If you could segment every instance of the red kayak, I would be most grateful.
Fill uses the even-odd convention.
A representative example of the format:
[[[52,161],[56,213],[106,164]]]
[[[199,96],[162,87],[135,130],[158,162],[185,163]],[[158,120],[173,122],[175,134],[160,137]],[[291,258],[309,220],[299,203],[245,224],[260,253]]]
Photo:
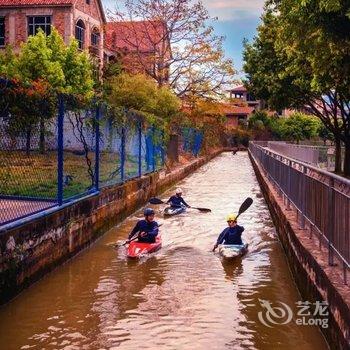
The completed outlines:
[[[153,253],[157,251],[161,248],[162,244],[161,234],[158,234],[156,238],[156,242],[154,243],[145,243],[136,241],[132,241],[129,245],[127,249],[127,256],[128,258],[137,259],[148,254]]]

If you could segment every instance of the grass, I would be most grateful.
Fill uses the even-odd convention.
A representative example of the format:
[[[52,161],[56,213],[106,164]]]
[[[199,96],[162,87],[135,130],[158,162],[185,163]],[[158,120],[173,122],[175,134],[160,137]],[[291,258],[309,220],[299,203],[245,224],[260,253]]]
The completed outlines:
[[[26,196],[55,199],[57,195],[57,153],[51,150],[44,155],[34,151],[28,156],[22,151],[0,151],[0,195],[9,195]],[[92,186],[92,181],[88,171],[86,160],[84,155],[80,155],[70,152],[64,152],[64,176],[70,175],[70,180],[64,185],[64,198],[68,198],[72,196],[84,193]],[[100,185],[109,184],[113,184],[121,182],[120,171],[120,159],[118,153],[101,152],[100,157]],[[125,178],[131,178],[138,175],[138,165],[136,157],[128,156],[125,165]],[[94,172],[95,156],[92,151],[89,155]],[[146,167],[143,163],[142,170],[146,173]],[[110,175],[115,172],[114,176]]]

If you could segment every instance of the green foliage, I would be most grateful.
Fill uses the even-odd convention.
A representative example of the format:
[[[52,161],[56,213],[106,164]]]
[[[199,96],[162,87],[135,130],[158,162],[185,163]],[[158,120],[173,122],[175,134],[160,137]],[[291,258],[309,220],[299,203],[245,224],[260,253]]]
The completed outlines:
[[[247,74],[246,84],[257,97],[265,99],[271,108],[278,109],[307,107],[309,111],[320,119],[338,142],[344,142],[348,159],[350,159],[350,111],[349,107],[350,91],[350,2],[346,0],[267,0],[262,22],[258,29],[258,34],[251,44],[245,42],[245,50],[244,55],[245,63],[244,68]],[[344,173],[350,176],[350,161],[345,163]]]
[[[289,67],[290,61],[285,51],[281,50],[277,47],[277,40],[280,30],[279,18],[270,9],[263,15],[261,24],[258,28],[258,34],[252,43],[245,42],[243,55],[244,59],[244,70],[246,74],[246,79],[245,83],[250,91],[258,98],[266,101],[270,109],[280,110],[287,107],[296,108],[302,107],[306,103],[309,96],[305,82],[307,76],[303,76],[305,69],[296,70],[292,67]]]
[[[281,119],[276,116],[270,116],[264,111],[257,111],[248,119],[248,126],[249,130],[251,130],[253,135],[255,139],[262,139],[266,140],[271,139],[280,139],[281,137],[279,128],[281,123]]]
[[[259,129],[267,127],[269,127],[271,122],[271,119],[270,119],[265,111],[257,111],[249,118],[248,123],[248,125],[250,129]]]
[[[294,141],[298,142],[307,139],[311,139],[317,137],[322,126],[322,123],[315,117],[297,112],[286,118],[273,116],[269,116],[265,111],[256,111],[249,120],[249,129],[252,132],[255,139],[266,139],[264,140],[272,139]]]
[[[65,79],[62,64],[53,57],[51,48],[48,45],[48,41],[46,36],[41,30],[34,36],[30,36],[27,42],[22,45],[17,62],[17,68],[22,82],[26,85],[31,85],[33,81],[37,81],[39,79],[45,79],[55,91],[56,89],[60,90],[65,85]]]
[[[39,144],[41,152],[45,152],[45,137],[47,133],[47,126],[56,114],[57,100],[57,94],[62,93],[72,96],[79,101],[87,101],[94,95],[94,82],[92,78],[92,66],[89,56],[86,52],[80,52],[76,41],[72,40],[68,46],[65,45],[63,39],[54,28],[48,37],[41,30],[34,36],[30,36],[26,42],[22,44],[20,51],[16,55],[10,47],[0,54],[0,76],[12,80],[11,87],[7,89],[1,98],[0,105],[6,105],[6,116],[10,118],[8,123],[11,133],[25,133],[27,140],[27,153],[29,153],[31,135],[39,124],[40,134]]]
[[[85,99],[89,99],[93,96],[94,92],[93,66],[89,55],[86,51],[81,52],[78,47],[78,44],[76,40],[72,40],[69,45],[69,46],[65,48],[65,54],[63,66],[63,70],[65,75],[65,81],[64,92],[67,94],[71,94],[79,96]]]
[[[317,137],[321,126],[321,122],[317,118],[299,113],[297,112],[290,116],[291,117],[281,119],[278,127],[280,136],[283,140],[294,141],[298,142],[307,139],[311,139]]]
[[[18,76],[17,63],[17,58],[11,46],[7,46],[4,50],[0,50],[0,77],[3,77],[9,79],[13,79],[17,77]]]
[[[334,134],[330,132],[331,131],[322,124],[320,128],[318,133],[320,138],[322,139],[325,144],[326,142],[327,141],[334,141]]]
[[[104,64],[103,73],[103,77],[104,79],[108,79],[116,76],[122,73],[123,71],[123,69],[121,64],[119,61],[113,62],[115,61],[107,63]]]
[[[88,99],[92,97],[94,85],[92,65],[89,55],[85,52],[81,52],[78,48],[76,40],[72,40],[68,46],[65,45],[62,38],[54,27],[51,33],[48,37],[41,30],[34,36],[30,36],[26,42],[22,44],[19,54],[15,55],[13,51],[9,46],[4,52],[0,53],[0,76],[10,79],[14,79],[24,86],[30,87],[36,82],[41,81],[48,86],[52,93],[61,93],[77,95],[81,98]]]
[[[134,114],[141,116],[145,119],[147,123],[152,124],[157,123],[157,127],[164,129],[170,124],[173,119],[179,115],[180,107],[180,101],[171,90],[166,87],[158,88],[154,80],[141,74],[135,75],[131,75],[127,73],[122,73],[108,79],[105,84],[104,97],[111,108],[115,117],[124,119],[129,117]]]

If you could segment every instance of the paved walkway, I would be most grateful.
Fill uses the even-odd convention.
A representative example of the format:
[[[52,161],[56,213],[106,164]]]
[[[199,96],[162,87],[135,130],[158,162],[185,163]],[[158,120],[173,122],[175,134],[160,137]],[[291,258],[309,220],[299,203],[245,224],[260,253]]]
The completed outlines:
[[[23,217],[37,212],[49,208],[56,204],[52,202],[38,201],[16,200],[8,199],[0,199],[0,225],[6,223],[15,219]]]

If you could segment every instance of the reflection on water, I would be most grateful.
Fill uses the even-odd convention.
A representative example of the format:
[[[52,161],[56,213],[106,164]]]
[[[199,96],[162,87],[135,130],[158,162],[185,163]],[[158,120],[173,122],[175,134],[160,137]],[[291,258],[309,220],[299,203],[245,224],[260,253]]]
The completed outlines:
[[[163,220],[162,232],[164,245],[161,251],[140,261],[127,261],[124,248],[112,249],[109,243],[125,238],[141,214],[140,212],[109,232],[92,247],[33,286],[0,310],[0,333],[1,349],[137,349],[141,348],[178,349],[327,349],[318,328],[297,326],[293,323],[273,328],[264,327],[258,319],[259,299],[284,302],[292,307],[300,298],[293,283],[265,203],[246,154],[240,153],[235,156],[224,154],[212,161],[181,183],[187,201],[194,206],[212,208],[212,213],[204,214],[192,209],[180,216]],[[254,204],[240,219],[240,224],[245,226],[244,240],[250,244],[248,254],[242,259],[232,262],[225,262],[210,251],[218,235],[226,225],[225,217],[228,212],[236,211],[247,196],[254,198]],[[164,207],[155,207],[159,214]],[[171,192],[164,194],[164,198],[168,198]]]

